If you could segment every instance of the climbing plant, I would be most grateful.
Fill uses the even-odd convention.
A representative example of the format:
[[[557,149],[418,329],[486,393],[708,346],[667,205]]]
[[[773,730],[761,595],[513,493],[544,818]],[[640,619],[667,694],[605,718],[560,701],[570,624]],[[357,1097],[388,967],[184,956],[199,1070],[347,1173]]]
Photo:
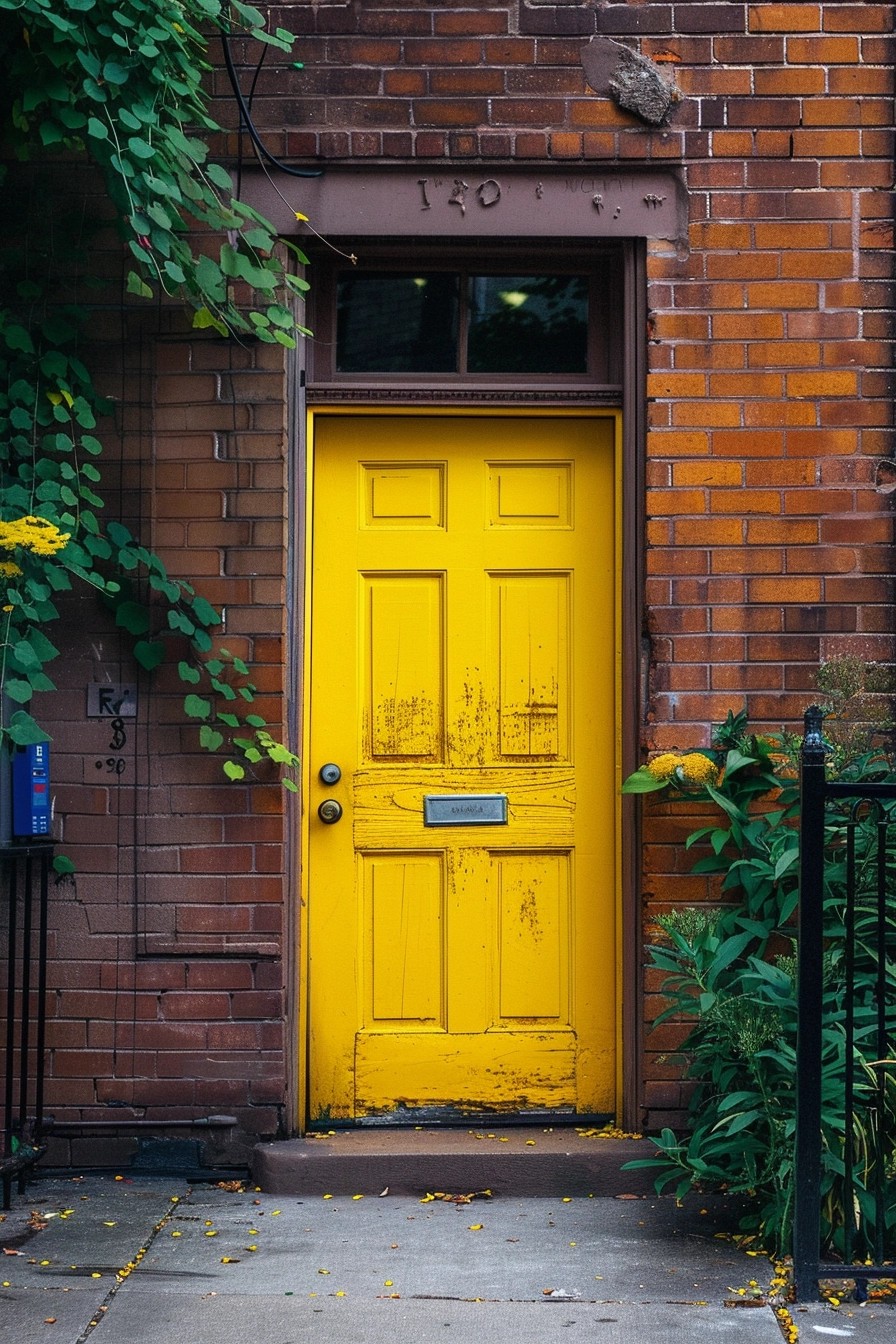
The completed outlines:
[[[214,642],[221,615],[190,583],[173,575],[120,519],[110,518],[102,496],[102,419],[108,412],[85,353],[92,315],[110,300],[97,266],[102,229],[114,224],[130,259],[124,287],[133,298],[186,302],[195,328],[292,347],[299,324],[294,311],[308,283],[289,269],[290,251],[301,264],[307,259],[262,216],[235,197],[230,174],[209,158],[208,138],[219,129],[208,108],[209,35],[233,33],[288,53],[294,38],[281,28],[268,32],[262,12],[238,0],[0,0],[0,62],[5,73],[0,105],[0,541],[0,679],[7,709],[0,722],[0,739],[17,745],[47,739],[31,704],[34,693],[54,688],[45,668],[58,652],[46,630],[58,616],[57,595],[80,583],[96,590],[114,608],[117,624],[133,637],[136,662],[150,672],[163,661],[176,641],[185,715],[197,721],[201,746],[227,752],[222,768],[230,778],[244,778],[246,766],[268,758],[283,768],[285,786],[294,789],[295,756],[271,735],[263,718],[252,711],[255,691],[248,665]]]

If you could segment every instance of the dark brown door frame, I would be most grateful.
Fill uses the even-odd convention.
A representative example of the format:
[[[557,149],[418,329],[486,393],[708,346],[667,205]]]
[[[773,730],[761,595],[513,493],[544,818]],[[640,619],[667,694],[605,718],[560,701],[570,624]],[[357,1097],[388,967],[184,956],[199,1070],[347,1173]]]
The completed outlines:
[[[506,384],[474,389],[462,382],[427,393],[420,380],[410,386],[396,380],[362,389],[355,380],[341,388],[328,378],[326,387],[306,383],[301,354],[290,362],[290,436],[297,450],[291,454],[293,479],[289,498],[295,544],[290,588],[292,595],[289,613],[292,685],[300,689],[302,617],[300,571],[303,555],[305,405],[309,402],[426,403],[512,404],[622,404],[623,428],[622,566],[621,585],[622,649],[622,771],[625,776],[640,764],[640,741],[644,710],[644,597],[647,283],[646,276],[646,239],[639,237],[621,240],[621,383],[613,388],[539,389],[533,393]],[[641,813],[630,797],[623,804],[621,842],[622,996],[622,1124],[629,1131],[641,1124],[644,1049],[641,884]],[[542,251],[538,240],[513,239],[507,257],[541,253],[542,264],[549,268],[550,256]],[[289,1064],[295,1085],[290,1095],[299,1095],[298,1015],[295,1011],[292,1037],[295,1045]],[[606,239],[563,240],[566,246],[606,246]],[[414,239],[403,239],[402,246],[405,264]],[[296,861],[301,849],[294,834],[290,846]],[[495,243],[482,242],[493,257]],[[293,694],[292,704],[301,704],[301,694]]]

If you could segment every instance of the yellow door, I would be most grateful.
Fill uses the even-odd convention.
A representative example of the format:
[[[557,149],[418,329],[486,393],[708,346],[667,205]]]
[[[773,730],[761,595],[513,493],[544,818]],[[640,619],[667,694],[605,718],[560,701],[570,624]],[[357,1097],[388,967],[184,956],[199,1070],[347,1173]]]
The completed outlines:
[[[614,487],[615,419],[610,414],[318,413],[314,416],[308,902],[309,956],[309,1110],[311,1122],[427,1112],[614,1112],[616,1071]],[[344,809],[337,822],[321,822],[317,808],[330,798]],[[324,763],[337,764],[342,778],[330,785],[318,778]]]

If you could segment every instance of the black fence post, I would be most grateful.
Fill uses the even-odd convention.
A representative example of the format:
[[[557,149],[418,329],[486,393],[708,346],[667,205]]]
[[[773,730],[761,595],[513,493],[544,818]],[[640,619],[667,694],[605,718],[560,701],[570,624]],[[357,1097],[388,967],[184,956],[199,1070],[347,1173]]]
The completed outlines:
[[[825,817],[825,748],[822,736],[823,710],[813,705],[805,713],[801,768],[800,860],[797,995],[798,1016],[793,1251],[796,1298],[805,1300],[817,1296],[820,1254],[820,1228],[822,1052],[823,904]]]

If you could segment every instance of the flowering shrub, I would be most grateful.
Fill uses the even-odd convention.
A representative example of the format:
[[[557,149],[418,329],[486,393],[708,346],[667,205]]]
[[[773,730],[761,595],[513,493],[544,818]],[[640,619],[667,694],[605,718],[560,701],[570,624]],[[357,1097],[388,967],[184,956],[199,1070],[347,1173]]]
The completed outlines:
[[[669,1005],[656,1020],[657,1025],[673,1017],[690,1024],[681,1052],[686,1076],[696,1083],[690,1102],[691,1131],[681,1136],[666,1128],[655,1140],[657,1155],[627,1165],[656,1169],[656,1190],[670,1187],[679,1199],[691,1188],[718,1188],[755,1197],[755,1207],[743,1226],[770,1252],[787,1253],[792,1232],[797,1030],[795,932],[793,920],[798,902],[799,796],[794,769],[795,740],[751,735],[744,714],[729,714],[709,752],[659,756],[625,781],[624,792],[640,793],[664,790],[694,799],[693,780],[704,775],[695,795],[718,807],[718,820],[690,834],[685,844],[701,852],[691,871],[719,875],[723,903],[674,910],[656,920],[663,939],[647,949],[651,966],[667,973],[661,990]],[[825,920],[828,943],[824,992],[823,1064],[826,1080],[823,1114],[823,1232],[828,1248],[843,1249],[845,1223],[856,1215],[844,1203],[842,1179],[850,1161],[856,1201],[867,1208],[871,1168],[879,1152],[892,1179],[884,1218],[892,1253],[896,1248],[896,1079],[893,1075],[882,1115],[876,1110],[875,1033],[858,1034],[854,1061],[847,1061],[843,1026],[846,841],[842,820],[833,813],[826,829]],[[875,852],[877,823],[872,817],[857,828],[855,841],[860,882],[856,911],[857,926],[868,933],[855,955],[856,1001],[872,1017],[877,1011],[880,966],[873,939],[877,875]],[[847,1156],[842,1088],[830,1084],[855,1065],[857,1105],[867,1101],[853,1137],[854,1153]],[[896,774],[878,748],[844,765],[843,776],[892,781]],[[896,1012],[896,965],[887,961],[887,1014]]]

